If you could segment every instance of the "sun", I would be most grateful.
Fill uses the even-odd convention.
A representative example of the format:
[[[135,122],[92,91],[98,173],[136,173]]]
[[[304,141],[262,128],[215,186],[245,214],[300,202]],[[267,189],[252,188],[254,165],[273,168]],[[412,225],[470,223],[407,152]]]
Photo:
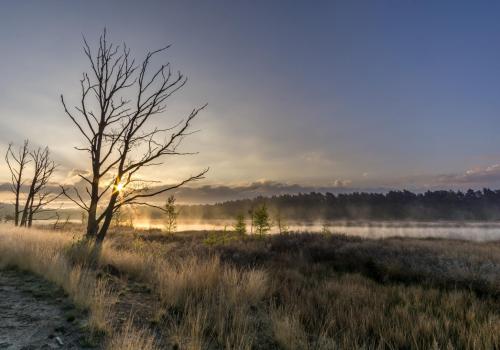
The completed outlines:
[[[122,183],[118,183],[115,187],[116,192],[122,193],[120,192],[122,192],[124,188],[124,184]]]

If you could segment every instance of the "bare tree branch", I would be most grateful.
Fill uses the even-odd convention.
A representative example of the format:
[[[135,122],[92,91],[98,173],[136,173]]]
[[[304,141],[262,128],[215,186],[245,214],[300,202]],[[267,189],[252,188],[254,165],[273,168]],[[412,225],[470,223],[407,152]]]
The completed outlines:
[[[30,159],[28,158],[29,152],[29,141],[25,140],[22,147],[19,148],[17,152],[18,153],[14,152],[12,143],[9,144],[8,149],[5,156],[5,159],[11,175],[11,179],[10,190],[14,193],[15,197],[14,208],[14,218],[15,226],[19,226],[20,206],[20,198],[22,187],[24,183],[23,176],[26,166],[30,163]]]
[[[76,186],[70,195],[63,187],[62,194],[88,213],[87,236],[100,240],[104,239],[113,215],[122,206],[135,204],[144,205],[146,199],[203,178],[208,168],[182,181],[175,185],[151,192],[147,186],[135,186],[140,182],[147,183],[140,179],[140,170],[145,168],[162,164],[165,157],[195,154],[177,150],[184,138],[195,132],[190,130],[192,121],[206,105],[195,109],[183,120],[175,122],[169,127],[149,126],[156,116],[161,116],[167,107],[166,100],[184,86],[188,80],[179,72],[173,75],[170,63],[165,63],[154,69],[150,68],[154,59],[168,50],[169,46],[148,52],[142,62],[137,65],[126,45],[114,45],[108,41],[106,29],[98,40],[98,46],[95,53],[85,38],[83,38],[83,51],[89,62],[90,69],[80,81],[81,100],[72,112],[68,109],[62,96],[61,100],[66,114],[84,137],[86,145],[77,149],[89,152],[91,175],[79,175],[87,185],[88,200],[84,199]]]

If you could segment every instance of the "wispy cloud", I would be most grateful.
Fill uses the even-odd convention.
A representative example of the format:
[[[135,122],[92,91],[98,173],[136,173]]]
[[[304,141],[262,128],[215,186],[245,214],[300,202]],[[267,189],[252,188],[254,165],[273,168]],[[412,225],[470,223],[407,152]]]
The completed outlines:
[[[263,179],[257,181],[228,184],[197,184],[177,189],[173,192],[164,193],[152,200],[158,203],[165,201],[168,196],[173,193],[178,199],[179,203],[211,203],[262,196],[266,197],[287,194],[292,194],[316,192],[347,193],[359,191],[366,192],[385,192],[395,189],[408,189],[419,192],[428,189],[462,189],[487,187],[494,188],[500,187],[500,164],[493,164],[489,166],[473,168],[460,173],[433,175],[418,175],[410,177],[392,179],[381,182],[371,179],[366,179],[368,175],[363,174],[363,179],[358,181],[349,179],[338,178],[318,184],[289,183]],[[76,186],[83,194],[86,183],[78,176],[79,174],[88,175],[88,171],[81,169],[71,169],[64,178],[63,185],[68,186]],[[1,202],[10,195],[8,183],[0,183]],[[164,183],[149,187],[152,192],[170,185]],[[52,184],[49,189],[59,192],[59,184]]]
[[[459,174],[455,174],[441,175],[437,177],[437,184],[449,184],[462,185],[475,186],[479,185],[486,186],[493,186],[500,183],[500,164],[495,164],[485,167],[479,167],[465,171],[464,173]]]
[[[358,189],[354,189],[346,186],[350,182],[346,180],[334,180],[331,185],[323,186],[308,186],[296,184],[289,184],[272,181],[263,180],[246,184],[234,185],[209,185],[186,187],[180,188],[172,192],[165,193],[153,199],[157,202],[165,201],[168,196],[174,193],[180,203],[211,203],[237,199],[254,198],[260,196],[268,197],[277,195],[316,192],[327,192],[340,193],[351,192]],[[0,191],[6,196],[9,189],[7,182],[0,185]],[[85,184],[81,179],[72,184],[82,191]],[[151,186],[152,191],[168,186],[168,185]],[[54,184],[49,188],[54,191],[58,191],[59,187]]]

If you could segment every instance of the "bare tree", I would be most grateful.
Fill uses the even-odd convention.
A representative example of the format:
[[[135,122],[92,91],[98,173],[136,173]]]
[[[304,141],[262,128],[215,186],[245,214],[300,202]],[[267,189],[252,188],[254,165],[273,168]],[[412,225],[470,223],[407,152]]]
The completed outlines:
[[[285,234],[289,233],[289,228],[285,220],[282,215],[280,210],[278,209],[277,213],[276,214],[276,225],[278,229],[279,234]]]
[[[254,213],[255,211],[253,207],[251,207],[248,211],[248,213],[250,217],[250,234],[253,235],[253,231],[255,219]]]
[[[13,149],[15,147],[10,143],[5,157],[11,176],[11,189],[15,196],[14,211],[14,222],[16,226],[31,226],[34,218],[35,214],[47,211],[44,207],[58,198],[61,194],[54,194],[47,190],[47,186],[56,167],[55,163],[50,158],[49,149],[40,147],[34,151],[30,151],[29,146],[29,141],[25,140],[22,147],[20,147],[16,153]],[[34,164],[29,169],[32,176],[23,208],[21,210],[21,196],[25,182],[28,163]]]
[[[43,148],[39,147],[39,148],[28,153],[33,163],[33,173],[30,186],[29,187],[20,223],[21,226],[27,226],[31,227],[35,214],[48,210],[43,208],[61,196],[61,194],[55,194],[47,190],[47,186],[56,168],[56,164],[50,159],[50,153],[47,147]]]
[[[58,225],[60,224],[61,216],[58,211],[55,211],[55,221],[53,225],[53,230],[57,230],[59,229],[64,230],[67,225],[69,224],[70,218],[71,217],[70,214],[67,214],[65,220],[62,225]]]
[[[114,214],[123,205],[147,205],[162,209],[147,202],[149,198],[179,187],[189,182],[203,178],[208,168],[185,179],[174,185],[153,189],[137,176],[139,171],[145,167],[159,165],[166,156],[189,154],[178,151],[178,147],[185,136],[191,134],[191,122],[205,106],[193,109],[187,117],[171,127],[165,128],[153,127],[149,125],[156,116],[160,116],[166,109],[166,102],[169,97],[185,85],[186,79],[180,72],[173,74],[169,63],[163,64],[158,69],[150,70],[151,59],[167,50],[168,46],[148,53],[142,62],[137,65],[126,45],[118,46],[108,42],[105,29],[100,38],[97,52],[94,54],[84,37],[84,52],[90,63],[90,73],[84,73],[80,82],[81,90],[81,99],[73,111],[68,108],[62,95],[61,100],[66,113],[82,135],[85,145],[76,149],[87,153],[90,159],[90,175],[84,174],[79,175],[85,185],[85,194],[77,186],[70,190],[63,188],[65,196],[88,213],[87,228],[87,237],[103,242]]]
[[[14,220],[15,226],[19,226],[20,206],[20,198],[22,187],[24,183],[23,178],[23,174],[27,165],[30,161],[28,157],[29,151],[29,141],[25,139],[23,146],[19,148],[17,152],[14,151],[14,147],[12,143],[10,143],[7,151],[5,157],[6,162],[8,166],[11,176],[11,191],[15,194],[14,213]]]
[[[122,210],[122,208],[118,208],[114,213],[112,220],[113,226],[116,228],[123,226],[124,218]]]

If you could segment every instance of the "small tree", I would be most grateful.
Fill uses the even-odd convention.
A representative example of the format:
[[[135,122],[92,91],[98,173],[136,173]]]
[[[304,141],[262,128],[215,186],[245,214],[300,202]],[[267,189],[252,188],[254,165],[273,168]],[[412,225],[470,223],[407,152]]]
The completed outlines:
[[[51,210],[43,208],[59,198],[62,194],[54,194],[49,190],[47,190],[50,180],[56,168],[55,162],[51,160],[48,147],[43,148],[39,147],[38,149],[29,152],[29,155],[33,164],[33,170],[31,182],[28,191],[26,200],[19,225],[31,227],[35,214]]]
[[[254,219],[254,211],[253,207],[249,209],[248,212],[250,219],[250,234],[253,235]]]
[[[56,200],[62,194],[56,194],[48,190],[50,180],[56,168],[55,164],[50,158],[49,149],[40,147],[32,152],[29,148],[29,143],[27,139],[17,151],[14,151],[13,144],[9,144],[5,159],[11,175],[11,191],[15,194],[14,211],[14,222],[16,226],[26,226],[31,227],[36,215],[51,210],[44,207]],[[21,206],[21,194],[25,180],[27,171],[30,172],[31,179],[27,186],[27,192],[25,197],[23,206]],[[32,166],[28,167],[31,162]]]
[[[236,217],[236,221],[233,227],[234,227],[234,231],[239,234],[242,235],[246,234],[246,229],[245,216],[242,214],[241,214]]]
[[[166,215],[165,230],[170,234],[175,232],[177,228],[177,218],[179,214],[175,207],[175,201],[176,201],[175,197],[172,195],[168,197],[167,202],[165,205],[164,211]]]
[[[258,234],[262,235],[266,233],[270,230],[272,225],[271,224],[268,211],[266,206],[264,203],[261,207],[254,211],[254,223],[256,231]]]
[[[115,212],[112,219],[113,226],[116,228],[122,226],[123,226],[124,216],[123,218],[122,208],[118,208]]]
[[[327,224],[325,224],[327,223],[323,224],[322,229],[322,231],[321,231],[323,235],[330,235],[331,233],[331,232]]]
[[[4,222],[7,223],[11,222],[15,220],[15,217],[14,216],[10,214],[6,214],[3,219]]]
[[[86,211],[82,211],[81,214],[81,224],[84,225],[85,225],[85,224],[87,221],[87,213]]]
[[[127,223],[127,226],[130,228],[134,228],[134,220],[133,213],[129,211],[129,212],[126,219]]]
[[[279,209],[276,216],[276,223],[278,230],[280,234],[285,234],[289,233],[289,228],[287,224],[283,218]]]

